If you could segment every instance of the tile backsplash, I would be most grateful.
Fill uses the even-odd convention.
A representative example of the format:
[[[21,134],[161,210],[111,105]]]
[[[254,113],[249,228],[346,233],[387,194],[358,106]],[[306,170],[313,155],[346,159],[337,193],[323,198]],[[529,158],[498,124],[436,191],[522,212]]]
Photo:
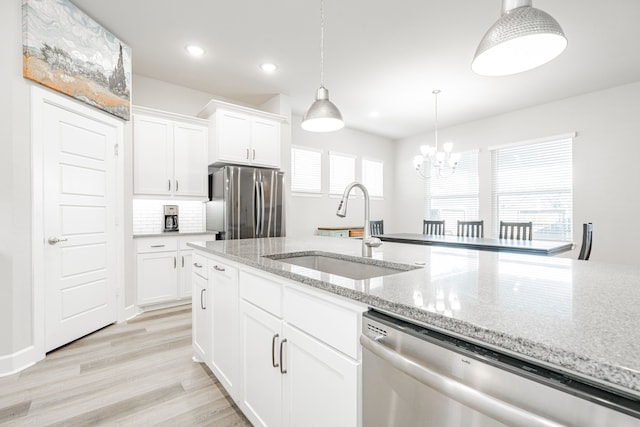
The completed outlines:
[[[198,201],[153,200],[139,199],[133,199],[133,235],[146,234],[157,234],[163,232],[163,206],[167,204],[174,205],[178,205],[179,213],[179,232],[204,232],[206,228],[206,214],[205,203]]]

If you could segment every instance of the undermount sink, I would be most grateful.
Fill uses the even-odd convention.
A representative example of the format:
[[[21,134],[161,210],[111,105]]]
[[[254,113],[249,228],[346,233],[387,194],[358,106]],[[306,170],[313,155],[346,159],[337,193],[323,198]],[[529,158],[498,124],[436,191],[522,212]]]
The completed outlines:
[[[373,259],[319,251],[309,251],[305,252],[285,253],[265,256],[266,258],[299,266],[314,270],[349,278],[357,280],[362,280],[404,272],[420,268],[415,266]]]

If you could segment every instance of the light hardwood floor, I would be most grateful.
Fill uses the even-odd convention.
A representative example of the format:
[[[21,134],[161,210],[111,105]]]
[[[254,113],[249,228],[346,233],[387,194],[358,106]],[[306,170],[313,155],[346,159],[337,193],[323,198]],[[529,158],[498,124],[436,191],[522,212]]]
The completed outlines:
[[[187,305],[146,313],[128,322],[107,327],[48,354],[46,359],[17,374],[0,379],[0,426],[83,426],[92,425],[127,426],[251,426],[210,371],[204,364],[192,362],[191,335],[191,306]]]

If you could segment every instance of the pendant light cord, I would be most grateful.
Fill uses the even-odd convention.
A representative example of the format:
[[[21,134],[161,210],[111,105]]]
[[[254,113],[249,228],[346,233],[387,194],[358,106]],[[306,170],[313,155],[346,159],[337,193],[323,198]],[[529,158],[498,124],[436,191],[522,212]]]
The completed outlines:
[[[441,91],[436,89],[431,92],[435,95],[435,147],[437,153],[438,145],[438,95]]]
[[[324,49],[324,1],[322,0],[320,2],[320,18],[321,24],[320,39],[320,77],[321,87],[324,87],[323,81]]]

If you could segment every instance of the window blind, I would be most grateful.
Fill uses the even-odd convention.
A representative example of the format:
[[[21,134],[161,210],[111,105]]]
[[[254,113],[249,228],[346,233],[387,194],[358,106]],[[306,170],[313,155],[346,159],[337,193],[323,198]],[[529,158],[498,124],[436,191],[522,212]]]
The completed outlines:
[[[321,166],[322,150],[313,149],[298,147],[292,147],[291,154],[291,192],[321,193]]]
[[[383,175],[384,165],[382,161],[363,159],[362,162],[362,182],[367,189],[371,197],[384,197],[383,185],[384,179]]]
[[[355,163],[356,157],[352,155],[329,152],[330,168],[330,177],[329,194],[343,194],[346,186],[355,180]]]
[[[491,151],[492,165],[492,198],[494,218],[494,234],[498,234],[499,221],[533,222],[533,239],[571,241],[572,235],[572,138],[562,138],[515,146],[497,147]]]
[[[479,209],[478,150],[461,152],[461,158],[453,176],[445,167],[442,177],[438,173],[437,168],[431,166],[431,178],[425,186],[425,219],[436,220],[445,220],[445,234],[457,234],[457,220],[478,220]]]

